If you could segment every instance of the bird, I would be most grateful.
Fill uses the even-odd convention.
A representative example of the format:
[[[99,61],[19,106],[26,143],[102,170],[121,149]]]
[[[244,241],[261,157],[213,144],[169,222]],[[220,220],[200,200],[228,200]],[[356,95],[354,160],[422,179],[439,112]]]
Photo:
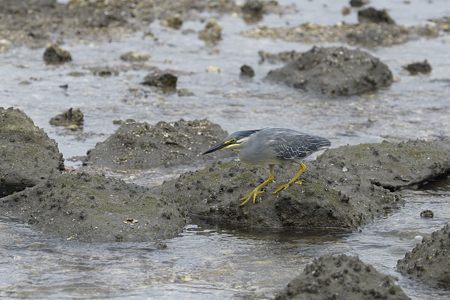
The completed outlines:
[[[264,188],[275,180],[274,165],[282,165],[290,163],[294,163],[299,164],[299,169],[289,181],[278,186],[272,194],[276,194],[291,187],[294,184],[302,184],[299,178],[307,170],[307,166],[302,161],[315,152],[325,149],[331,146],[331,142],[325,138],[300,132],[292,129],[284,128],[262,128],[264,129],[244,130],[232,133],[221,142],[204,152],[203,155],[208,154],[223,149],[230,149],[239,152],[239,160],[245,163],[253,165],[269,165],[269,176],[265,180],[246,195],[240,199],[242,206],[251,200],[255,203],[258,196],[262,194]]]

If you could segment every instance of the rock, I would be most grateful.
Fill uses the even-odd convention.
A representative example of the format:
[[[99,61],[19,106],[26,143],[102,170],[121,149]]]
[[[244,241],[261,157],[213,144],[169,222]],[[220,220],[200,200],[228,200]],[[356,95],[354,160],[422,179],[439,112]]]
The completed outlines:
[[[356,8],[361,7],[368,4],[370,2],[367,0],[350,0],[349,3],[349,4],[351,7],[355,7]]]
[[[434,215],[433,211],[429,210],[425,210],[420,213],[420,217],[425,218],[433,218],[434,216]]]
[[[350,14],[351,12],[351,11],[350,7],[344,6],[341,10],[341,14],[344,16],[346,16]]]
[[[62,64],[67,62],[72,61],[72,59],[71,54],[67,51],[61,48],[58,45],[54,44],[47,47],[43,55],[43,58],[46,64]]]
[[[378,10],[372,7],[367,7],[369,8],[363,9],[358,11],[358,22],[361,23],[378,23],[395,24],[395,21],[393,20],[385,9],[382,10]]]
[[[183,24],[183,22],[180,16],[181,15],[173,15],[165,18],[164,22],[163,22],[166,27],[169,27],[177,30],[181,28]]]
[[[0,200],[0,207],[5,215],[14,217],[38,228],[46,233],[69,240],[77,240],[87,242],[135,242],[154,241],[176,236],[182,229],[185,224],[185,217],[174,203],[166,199],[157,199],[151,196],[146,188],[126,183],[117,179],[83,173],[74,173],[57,176],[30,189],[11,195]]]
[[[120,58],[121,60],[129,62],[142,62],[147,61],[150,59],[150,55],[149,55],[145,53],[136,52],[130,51],[132,52],[127,52],[121,55]]]
[[[246,0],[246,1],[241,8],[243,15],[244,20],[251,23],[260,21],[262,18],[264,11],[264,4],[262,1],[258,0]]]
[[[69,108],[70,109],[52,118],[51,119],[49,123],[54,126],[62,126],[71,129],[76,130],[83,127],[84,119],[84,115],[80,109],[78,107],[77,109]]]
[[[208,67],[207,65],[206,72],[209,73],[217,74],[221,73],[221,68],[219,66],[213,65],[209,65]]]
[[[445,288],[450,290],[450,228],[449,224],[448,224],[439,230],[434,232],[433,233],[430,238],[426,238],[410,252],[406,253],[405,257],[397,262],[397,268],[400,272],[425,282],[430,285]]]
[[[342,47],[336,47],[322,48],[314,47],[296,60],[288,63],[282,68],[270,71],[266,78],[275,82],[281,82],[298,89],[316,92],[332,96],[345,96],[362,94],[366,92],[374,91],[381,88],[390,86],[393,80],[392,74],[388,67],[377,58],[366,52],[359,50],[353,50]]]
[[[439,36],[439,31],[444,27],[445,21],[435,20],[434,25],[416,26],[403,26],[394,24],[378,23],[360,23],[356,24],[340,23],[333,25],[327,25],[310,23],[306,23],[292,27],[271,27],[263,26],[254,28],[241,32],[242,36],[254,38],[264,38],[279,39],[291,42],[307,43],[311,44],[324,43],[345,43],[369,48],[382,47],[402,44],[420,37],[430,38]]]
[[[315,161],[308,163],[309,170],[302,177],[303,184],[295,186],[276,195],[271,193],[277,185],[269,185],[266,192],[262,195],[258,204],[249,203],[243,207],[239,207],[239,198],[245,195],[268,176],[268,168],[250,166],[236,162],[215,163],[203,169],[183,174],[178,178],[164,183],[155,193],[159,192],[163,197],[176,200],[180,205],[184,205],[195,222],[211,224],[217,226],[249,230],[254,229],[313,229],[354,230],[376,217],[384,215],[399,207],[404,202],[395,191],[407,186],[419,184],[442,175],[450,171],[450,156],[449,145],[440,142],[411,141],[403,143],[395,143],[365,144],[341,147],[327,151]],[[276,178],[277,184],[287,181],[295,173],[297,166],[276,167]]]
[[[260,63],[266,62],[266,61],[270,63],[287,62],[297,60],[301,58],[302,57],[304,53],[302,52],[298,52],[293,50],[291,51],[285,51],[277,53],[272,53],[261,50],[258,53],[258,54],[260,58]]]
[[[64,167],[62,155],[59,152],[56,142],[48,137],[43,130],[36,127],[31,119],[20,110],[10,108],[5,109],[0,106],[0,197],[2,197],[35,185],[39,183],[55,173],[59,173]]]
[[[174,74],[167,72],[165,72],[158,70],[155,71],[147,75],[142,83],[144,85],[152,86],[157,88],[164,92],[165,93],[171,93],[176,92],[177,82],[178,78]]]
[[[400,287],[396,285],[393,277],[385,275],[379,272],[372,266],[364,263],[358,258],[345,255],[333,256],[326,255],[314,260],[314,262],[306,266],[302,274],[293,279],[275,298],[276,300],[299,299],[318,300],[325,299],[356,300],[365,299],[369,300],[376,299],[389,299],[404,300],[409,299]]]
[[[119,75],[119,71],[117,69],[109,67],[92,67],[94,68],[90,68],[91,72],[96,76],[105,77],[115,76]]]
[[[264,7],[264,3],[262,1],[258,0],[246,0],[241,9],[244,14],[256,15],[260,15],[263,14]]]
[[[254,77],[255,75],[255,73],[252,67],[247,65],[242,65],[240,69],[240,76],[247,77]]]
[[[222,38],[221,33],[222,33],[222,29],[215,19],[210,19],[212,20],[209,20],[204,29],[199,32],[199,38],[207,43],[211,44],[215,44],[219,42]]]
[[[426,59],[422,62],[419,62],[413,63],[403,66],[403,68],[407,70],[410,74],[411,75],[416,75],[420,73],[425,74],[427,74],[431,72],[432,71],[432,67],[431,66]]]
[[[179,97],[188,97],[196,95],[191,91],[190,90],[185,88],[182,88],[177,90],[177,93]]]
[[[91,165],[109,168],[115,170],[138,170],[200,163],[220,157],[229,157],[231,153],[222,153],[218,152],[216,156],[211,157],[200,155],[206,150],[217,143],[223,138],[227,136],[227,133],[221,129],[219,125],[203,120],[187,121],[182,120],[175,122],[160,122],[155,125],[150,125],[147,123],[125,123],[111,136],[105,141],[97,144],[94,149],[88,151],[86,164]]]

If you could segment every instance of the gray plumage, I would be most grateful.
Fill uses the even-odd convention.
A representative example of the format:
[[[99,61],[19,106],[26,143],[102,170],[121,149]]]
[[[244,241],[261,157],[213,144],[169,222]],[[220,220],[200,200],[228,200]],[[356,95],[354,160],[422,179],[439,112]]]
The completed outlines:
[[[324,138],[303,133],[294,130],[282,128],[267,128],[259,130],[245,132],[252,132],[241,145],[239,155],[241,161],[253,164],[278,164],[286,162],[298,162],[315,152],[321,150],[330,146],[330,141]]]

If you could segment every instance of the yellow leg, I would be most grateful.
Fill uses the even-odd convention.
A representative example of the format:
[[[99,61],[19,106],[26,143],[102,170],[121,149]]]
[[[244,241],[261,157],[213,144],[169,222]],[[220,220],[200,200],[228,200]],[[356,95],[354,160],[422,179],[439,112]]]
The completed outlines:
[[[240,199],[241,203],[240,206],[242,206],[246,204],[250,199],[252,199],[253,203],[256,203],[256,197],[263,193],[262,189],[272,182],[273,182],[275,178],[273,169],[275,165],[269,165],[270,170],[270,174],[268,178],[263,182],[251,191],[248,195],[241,198]]]
[[[303,163],[301,163],[299,169],[294,176],[290,181],[277,187],[277,189],[272,193],[275,194],[276,194],[284,190],[288,189],[291,185],[295,183],[298,184],[302,184],[302,182],[298,180],[299,178],[307,169],[306,165]]]

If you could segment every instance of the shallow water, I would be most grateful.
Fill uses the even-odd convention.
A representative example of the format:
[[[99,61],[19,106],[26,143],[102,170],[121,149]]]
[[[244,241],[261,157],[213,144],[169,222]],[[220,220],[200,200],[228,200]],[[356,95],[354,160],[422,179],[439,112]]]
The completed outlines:
[[[450,134],[450,53],[448,49],[450,36],[445,35],[433,40],[424,39],[393,47],[369,50],[389,65],[397,80],[390,88],[372,95],[333,99],[301,93],[287,87],[261,82],[267,71],[279,65],[259,64],[257,51],[308,50],[312,45],[268,40],[255,40],[242,37],[237,33],[256,25],[248,25],[236,16],[224,16],[218,20],[223,28],[223,41],[214,49],[205,46],[195,33],[204,26],[199,22],[186,22],[181,32],[167,29],[154,22],[149,29],[158,37],[157,41],[138,33],[119,41],[98,44],[68,41],[65,46],[72,54],[74,62],[58,67],[46,66],[42,60],[43,49],[16,48],[0,55],[0,106],[14,106],[22,109],[57,142],[69,165],[78,165],[79,161],[74,157],[83,155],[98,142],[103,140],[117,128],[113,120],[130,118],[154,123],[164,120],[207,118],[229,131],[247,128],[270,127],[288,127],[329,137],[335,146],[349,143],[376,142],[384,139],[431,138]],[[0,297],[87,298],[98,297],[184,299],[209,299],[238,298],[256,295],[261,298],[270,298],[276,290],[285,286],[314,257],[328,253],[344,253],[355,254],[381,271],[398,277],[401,286],[412,299],[448,299],[448,292],[430,288],[406,278],[395,271],[395,263],[419,241],[419,236],[427,235],[450,221],[450,179],[420,191],[405,191],[406,206],[395,213],[361,228],[360,232],[346,235],[291,233],[251,234],[188,226],[181,236],[165,242],[168,248],[162,249],[153,243],[87,244],[52,239],[12,220],[0,219],[0,274],[9,274],[0,276]],[[157,94],[139,85],[146,73],[146,69],[131,70],[118,56],[130,50],[148,52],[152,57],[148,65],[178,71],[178,87],[191,90],[196,95],[189,97]],[[324,8],[329,1],[296,1],[298,12],[281,16],[269,14],[259,25],[279,26],[310,21],[331,24],[344,20],[348,22],[356,20],[355,14],[344,18],[339,11],[348,1],[335,1]],[[450,15],[445,1],[412,1],[408,6],[401,1],[377,1],[377,7],[386,7],[397,22],[410,25],[423,23],[429,18]],[[85,114],[85,129],[80,133],[52,127],[48,124],[49,118],[71,106],[80,107]],[[166,170],[155,170],[129,176],[127,180],[147,185],[154,184],[187,168]],[[427,76],[409,76],[400,67],[406,63],[428,59],[434,70]],[[119,68],[119,75],[105,78],[94,76],[89,68],[106,66]],[[239,79],[239,66],[249,63],[257,74],[252,80]],[[434,219],[421,219],[419,215],[424,208],[435,211]],[[218,66],[222,71],[217,74],[205,72],[209,65]],[[74,71],[82,72],[83,76],[75,77],[68,74]],[[68,83],[68,89],[59,88]]]

